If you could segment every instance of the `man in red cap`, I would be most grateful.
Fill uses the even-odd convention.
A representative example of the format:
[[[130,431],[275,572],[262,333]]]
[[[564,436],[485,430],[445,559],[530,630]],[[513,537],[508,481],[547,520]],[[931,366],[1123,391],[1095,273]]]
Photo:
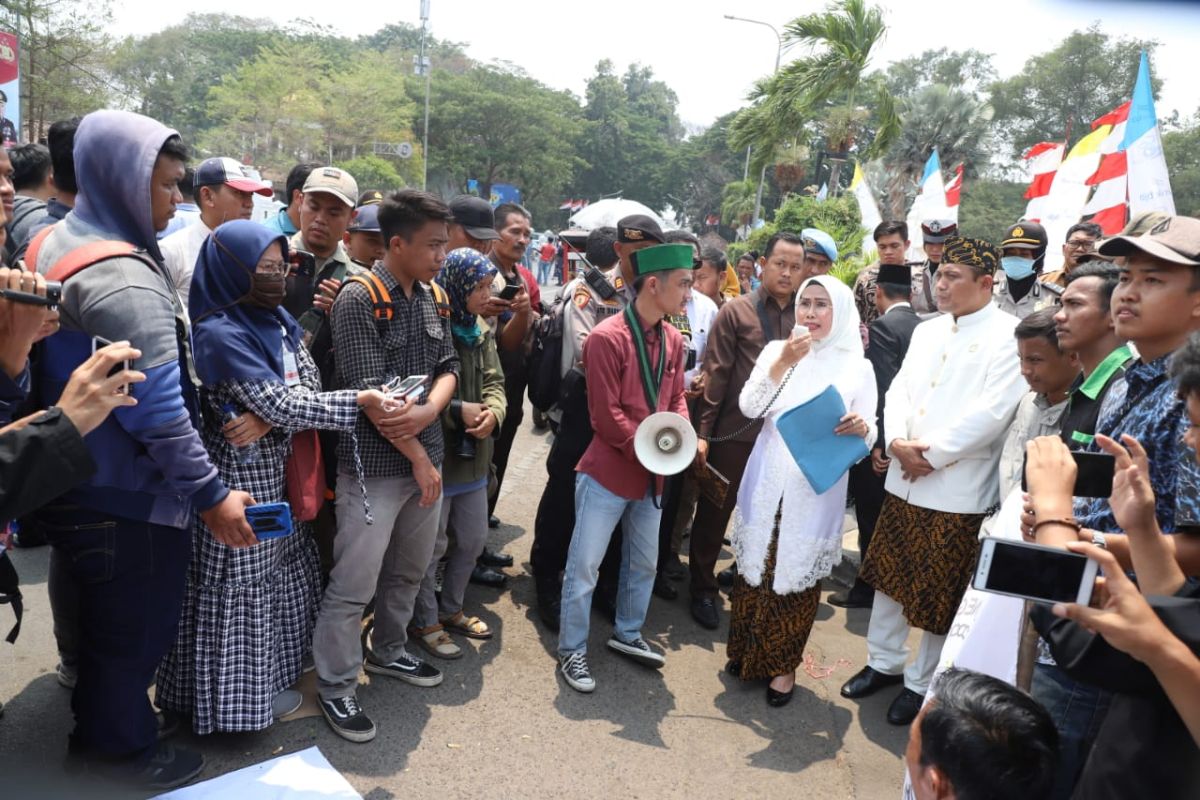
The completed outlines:
[[[244,166],[232,158],[220,157],[207,159],[196,168],[193,185],[195,201],[200,210],[198,220],[161,240],[160,248],[165,266],[180,297],[183,308],[186,314],[192,273],[201,248],[211,231],[224,222],[239,219],[250,219],[253,207],[253,194],[270,197],[273,193],[270,185],[248,174]]]

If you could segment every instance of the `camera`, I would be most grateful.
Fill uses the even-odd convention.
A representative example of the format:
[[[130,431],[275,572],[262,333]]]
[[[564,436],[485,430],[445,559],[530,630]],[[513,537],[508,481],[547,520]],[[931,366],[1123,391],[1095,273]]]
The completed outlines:
[[[476,456],[476,443],[474,437],[465,432],[462,432],[457,443],[455,454],[458,458],[465,460],[473,460]]]

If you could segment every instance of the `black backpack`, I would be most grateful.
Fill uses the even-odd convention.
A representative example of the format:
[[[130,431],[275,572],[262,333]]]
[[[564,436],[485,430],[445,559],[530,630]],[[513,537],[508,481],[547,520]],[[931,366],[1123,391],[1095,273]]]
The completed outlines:
[[[532,405],[544,413],[559,403],[562,379],[561,369],[565,312],[565,301],[561,298],[552,308],[538,320],[534,330],[531,352],[528,358],[528,396]]]

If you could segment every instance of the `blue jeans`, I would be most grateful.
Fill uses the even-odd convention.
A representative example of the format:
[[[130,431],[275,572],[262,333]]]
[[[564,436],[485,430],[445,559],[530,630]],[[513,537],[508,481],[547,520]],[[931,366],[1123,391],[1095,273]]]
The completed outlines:
[[[1038,663],[1035,667],[1031,683],[1031,694],[1049,713],[1059,734],[1060,757],[1053,791],[1050,797],[1054,800],[1069,800],[1108,709],[1111,697],[1109,692],[1088,684],[1076,682],[1058,666]]]
[[[538,266],[538,282],[546,286],[549,282],[551,271],[554,261],[543,261],[539,259]]]
[[[623,538],[614,635],[627,642],[640,638],[655,578],[661,510],[655,506],[649,490],[641,500],[631,500],[615,495],[586,473],[577,473],[575,495],[576,524],[572,537],[563,581],[558,652],[562,655],[587,651],[591,602],[600,566],[617,522],[622,524]]]
[[[191,547],[191,532],[80,508],[60,506],[42,512],[48,540],[62,561],[63,575],[78,595],[78,677],[71,701],[76,723],[70,742],[70,753],[86,759],[145,761],[154,753],[157,739],[157,721],[146,692],[157,667],[175,639],[181,611]]]

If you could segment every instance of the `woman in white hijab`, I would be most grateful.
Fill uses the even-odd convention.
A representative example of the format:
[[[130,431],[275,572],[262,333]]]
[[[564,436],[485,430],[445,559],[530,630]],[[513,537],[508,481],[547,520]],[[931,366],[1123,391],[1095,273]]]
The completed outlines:
[[[841,559],[843,520],[847,495],[847,475],[822,494],[817,494],[801,472],[775,424],[780,415],[810,400],[832,385],[840,393],[847,411],[834,432],[860,438],[868,445],[875,440],[877,392],[872,367],[864,356],[857,313],[851,290],[831,276],[816,276],[805,281],[796,297],[796,328],[789,339],[770,342],[761,353],[739,399],[742,412],[751,419],[766,412],[765,423],[754,445],[740,489],[734,516],[732,539],[740,573],[731,595],[731,624],[726,671],[744,680],[769,679],[767,703],[779,707],[791,700],[795,677],[819,604],[819,583]]]

